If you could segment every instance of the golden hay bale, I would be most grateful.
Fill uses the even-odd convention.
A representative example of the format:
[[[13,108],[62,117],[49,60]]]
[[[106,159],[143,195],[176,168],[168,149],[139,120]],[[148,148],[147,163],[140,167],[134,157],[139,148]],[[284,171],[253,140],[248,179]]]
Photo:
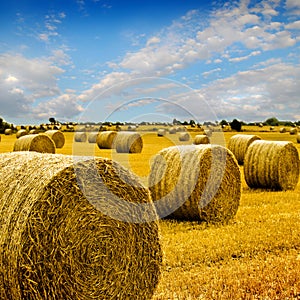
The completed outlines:
[[[212,130],[210,129],[205,129],[204,131],[204,135],[208,135],[206,136],[210,137],[212,136]]]
[[[175,127],[171,127],[169,130],[169,134],[176,134],[177,131]]]
[[[143,141],[141,136],[139,133],[129,132],[118,132],[114,140],[113,147],[114,148],[115,148],[118,153],[141,153],[143,146]]]
[[[7,128],[6,130],[5,128],[4,134],[7,135],[11,135],[12,133],[12,129],[11,128]]]
[[[189,133],[187,132],[180,132],[179,135],[179,141],[189,141],[190,137]]]
[[[97,140],[97,136],[101,133],[97,132],[90,132],[88,135],[88,142],[91,143],[96,143]]]
[[[19,138],[28,134],[28,133],[25,129],[22,129],[18,130],[16,134],[16,138]]]
[[[244,161],[244,174],[247,185],[252,188],[267,188],[277,190],[293,190],[297,185],[299,174],[299,156],[296,148],[291,142],[277,141],[271,141],[257,140],[250,145],[246,153]]]
[[[31,129],[29,132],[29,134],[37,134],[40,132],[36,129]]]
[[[194,139],[193,144],[197,145],[202,144],[208,144],[210,143],[209,139],[207,135],[196,135]]]
[[[296,141],[297,139],[297,143],[300,143],[300,134],[298,134],[297,137]]]
[[[106,132],[101,132],[98,136],[96,142],[100,150],[101,149],[113,149],[114,145],[114,140],[116,137],[118,133],[115,131],[104,131]]]
[[[162,137],[166,135],[166,130],[164,129],[158,129],[157,134],[157,136]]]
[[[260,140],[261,139],[260,137],[256,135],[236,134],[230,138],[228,144],[228,148],[235,156],[239,164],[242,165],[244,162],[244,157],[248,148],[250,144],[256,140]]]
[[[298,130],[297,132],[297,128],[291,128],[290,131],[290,135],[293,135],[297,134]]]
[[[1,268],[0,285],[1,299],[67,299],[71,300],[92,299],[151,299],[160,275],[162,255],[157,217],[149,192],[140,182],[137,177],[113,161],[103,158],[91,159],[83,158],[76,160],[71,156],[56,154],[43,154],[31,152],[0,154],[0,222],[1,226],[0,245],[0,264]]]
[[[47,130],[49,131],[45,131],[45,134],[51,138],[54,141],[56,148],[62,148],[64,146],[65,142],[65,137],[63,133],[61,131],[57,130]]]
[[[32,135],[27,135],[23,136],[16,140],[14,144],[13,151],[34,151],[44,153],[50,153],[54,154],[55,152],[55,145],[52,139],[48,136],[44,134],[30,134]]]
[[[191,220],[213,223],[225,223],[235,216],[238,208],[241,194],[241,176],[238,164],[233,154],[227,148],[217,145],[189,145],[175,146],[163,149],[154,157],[151,167],[148,183],[149,188],[158,213],[160,217],[168,217],[178,219]]]
[[[87,140],[87,136],[86,132],[75,132],[74,137],[74,141],[77,142],[86,142]]]
[[[280,133],[285,133],[286,132],[286,128],[282,127],[281,129],[280,127]]]

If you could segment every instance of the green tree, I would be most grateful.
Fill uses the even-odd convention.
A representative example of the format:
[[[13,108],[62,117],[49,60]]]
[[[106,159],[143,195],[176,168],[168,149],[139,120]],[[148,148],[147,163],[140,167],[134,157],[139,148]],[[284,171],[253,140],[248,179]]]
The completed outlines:
[[[231,129],[236,131],[240,132],[242,127],[242,122],[237,120],[238,119],[233,119],[232,123],[231,121],[230,124]]]
[[[273,117],[272,118],[268,118],[264,123],[270,126],[278,126],[279,124],[279,120],[277,118]]]

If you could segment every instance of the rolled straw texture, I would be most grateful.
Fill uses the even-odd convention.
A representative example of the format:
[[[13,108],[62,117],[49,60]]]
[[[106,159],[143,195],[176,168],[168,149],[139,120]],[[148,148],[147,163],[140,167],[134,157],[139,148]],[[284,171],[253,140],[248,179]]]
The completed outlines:
[[[28,134],[28,133],[25,129],[22,129],[18,130],[16,134],[16,138],[19,138]]]
[[[65,142],[65,138],[64,133],[58,130],[47,130],[49,131],[45,131],[45,134],[51,138],[54,141],[56,148],[62,148],[64,146]]]
[[[75,132],[74,135],[74,141],[77,142],[86,142],[87,140],[87,136],[86,132]]]
[[[113,146],[119,154],[120,153],[141,153],[143,146],[143,141],[141,136],[139,133],[129,132],[119,132],[114,140]]]
[[[159,216],[184,220],[196,221],[212,223],[225,223],[235,216],[238,208],[241,194],[241,179],[239,167],[232,153],[224,147],[216,145],[206,145],[188,145],[176,146],[163,149],[154,157],[148,181],[148,185]]]
[[[193,144],[197,145],[202,144],[208,144],[210,143],[209,139],[207,135],[196,135],[194,139]]]
[[[244,174],[247,185],[251,188],[264,188],[276,190],[292,190],[297,186],[299,175],[299,156],[296,148],[291,142],[277,141],[271,141],[257,140],[250,145],[246,153],[244,163]]]
[[[99,134],[96,142],[99,148],[102,149],[113,149],[114,144],[114,140],[119,133],[115,131],[106,131],[99,133]]]
[[[230,138],[228,144],[228,148],[235,156],[239,164],[242,165],[244,162],[244,157],[248,148],[250,144],[256,140],[260,140],[261,139],[260,137],[256,135],[236,134]]]
[[[158,129],[157,134],[157,136],[162,137],[166,135],[166,130],[164,129]]]
[[[298,131],[297,128],[291,128],[290,131],[290,135],[294,135],[297,134]]]
[[[281,129],[280,127],[280,133],[286,133],[286,128],[282,127]]]
[[[34,151],[44,153],[50,153],[54,154],[55,152],[55,145],[52,139],[48,136],[44,134],[29,134],[31,135],[26,135],[21,137],[15,141],[13,149],[13,151]]]
[[[0,298],[8,300],[64,299],[68,300],[97,299],[151,299],[159,278],[162,256],[157,219],[153,219],[156,214],[149,192],[138,180],[135,176],[116,163],[104,158],[77,161],[71,156],[55,154],[43,154],[31,152],[16,152],[0,154],[0,222],[1,226],[0,245]],[[136,223],[130,222],[130,216],[140,212],[128,211],[128,205],[139,208],[142,204],[147,206],[142,217],[143,222]],[[120,220],[125,215],[129,216],[129,220]],[[109,215],[113,211],[115,216]]]
[[[189,133],[187,132],[180,132],[179,135],[179,141],[189,141],[190,137]]]
[[[96,143],[98,134],[100,133],[98,132],[90,132],[88,135],[88,142],[91,143]]]
[[[176,132],[177,132],[175,127],[171,127],[169,130],[169,134],[176,134]]]
[[[4,134],[7,135],[11,135],[12,133],[12,129],[11,128],[7,128],[6,130],[5,128]]]

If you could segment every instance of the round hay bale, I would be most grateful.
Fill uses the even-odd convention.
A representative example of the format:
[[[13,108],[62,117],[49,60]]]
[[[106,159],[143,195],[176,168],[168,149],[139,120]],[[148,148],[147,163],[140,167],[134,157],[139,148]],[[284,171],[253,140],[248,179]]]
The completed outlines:
[[[297,137],[296,141],[297,139],[297,143],[300,143],[300,134],[298,134]]]
[[[212,130],[210,129],[205,129],[204,131],[204,135],[208,135],[206,136],[210,137],[212,136]]]
[[[12,129],[11,128],[7,128],[6,130],[5,128],[4,134],[7,135],[12,135]]]
[[[97,137],[99,134],[99,132],[90,132],[88,136],[88,142],[91,143],[96,143],[97,139]]]
[[[167,217],[176,219],[214,223],[225,223],[235,216],[238,208],[241,194],[241,179],[239,167],[235,158],[231,152],[224,147],[217,145],[206,145],[189,145],[175,146],[163,149],[154,158],[151,167],[148,183],[149,188],[158,213],[160,217]]]
[[[65,142],[65,137],[63,133],[61,131],[57,130],[47,130],[49,131],[45,131],[45,134],[51,138],[54,141],[56,148],[62,148],[64,146]]]
[[[50,153],[54,154],[55,152],[55,145],[53,140],[48,136],[44,134],[30,134],[32,135],[27,135],[23,136],[16,140],[14,144],[13,151],[34,151],[44,153]]]
[[[190,140],[190,136],[188,132],[180,132],[179,135],[179,141],[189,141]]]
[[[297,134],[298,130],[297,132],[297,128],[291,128],[290,131],[290,135],[293,135]]]
[[[176,134],[177,131],[175,127],[171,127],[169,130],[169,134]]]
[[[247,185],[251,188],[266,188],[276,190],[292,190],[297,186],[299,175],[299,156],[296,148],[291,142],[277,141],[273,141],[255,140],[249,147],[246,153],[244,161],[244,174]]]
[[[136,176],[115,162],[104,158],[90,159],[81,157],[76,161],[73,156],[54,154],[43,154],[32,152],[0,154],[0,221],[1,225],[0,246],[0,263],[1,267],[0,286],[1,299],[70,299],[74,300],[91,299],[151,299],[160,275],[162,256],[159,235],[159,230],[156,212],[148,190],[140,182]],[[139,214],[141,222],[132,222],[131,217],[135,214]],[[134,211],[133,207],[140,208],[143,204],[144,211]]]
[[[129,125],[127,128],[128,131],[136,131],[137,130],[137,126],[135,125]]]
[[[36,129],[31,129],[29,132],[29,134],[37,134],[40,132]]]
[[[16,134],[16,138],[19,138],[28,134],[28,133],[25,129],[22,129],[18,130]]]
[[[166,135],[166,130],[164,129],[158,129],[157,134],[158,137],[162,137]]]
[[[280,127],[280,133],[286,133],[286,128],[282,127],[281,129]]]
[[[101,132],[98,136],[96,142],[100,150],[101,149],[113,149],[114,145],[114,140],[116,137],[118,133],[115,131],[104,131],[106,132]]]
[[[75,132],[74,137],[74,141],[77,142],[86,142],[87,140],[87,136],[86,132]]]
[[[239,164],[242,165],[244,162],[244,158],[247,150],[250,144],[256,140],[260,140],[262,138],[258,137],[260,136],[254,135],[236,134],[230,138],[228,144],[228,148],[235,156]]]
[[[118,132],[114,140],[113,147],[114,148],[115,148],[118,153],[141,153],[143,146],[143,141],[141,136],[139,133],[125,132]]]
[[[208,144],[210,143],[209,139],[207,135],[196,135],[194,139],[193,144],[197,145],[202,144]]]

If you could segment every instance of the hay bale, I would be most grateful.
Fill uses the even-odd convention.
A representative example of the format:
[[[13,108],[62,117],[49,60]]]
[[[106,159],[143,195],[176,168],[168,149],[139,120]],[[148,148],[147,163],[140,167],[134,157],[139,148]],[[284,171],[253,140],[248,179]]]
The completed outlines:
[[[194,139],[193,144],[197,145],[202,144],[208,144],[210,143],[209,139],[207,135],[196,135]]]
[[[29,132],[29,134],[37,134],[40,132],[36,129],[31,129]]]
[[[211,137],[212,136],[212,132],[214,132],[210,129],[205,129],[204,131],[204,135],[208,135],[206,136]]]
[[[54,141],[56,148],[62,148],[64,146],[65,142],[65,137],[63,133],[61,131],[57,130],[47,130],[49,131],[45,131],[45,134],[51,138]]]
[[[52,139],[48,136],[44,134],[30,134],[32,135],[27,135],[23,136],[16,140],[13,147],[13,151],[32,151],[44,153],[50,153],[54,154],[55,152],[55,145]]]
[[[189,141],[190,140],[190,136],[188,132],[180,132],[179,135],[179,141]]]
[[[74,137],[74,141],[77,142],[86,142],[87,140],[87,136],[86,132],[84,132],[80,131],[82,132],[75,132]]]
[[[101,132],[98,136],[96,142],[99,149],[113,149],[114,145],[114,140],[116,137],[118,133],[115,131],[104,131],[106,132]]]
[[[114,140],[113,147],[114,148],[115,148],[118,153],[141,153],[143,146],[143,141],[141,136],[139,133],[129,132],[118,132]]]
[[[260,137],[256,135],[236,134],[230,138],[228,144],[228,148],[235,156],[239,164],[242,165],[244,162],[244,158],[247,150],[250,144],[256,140],[260,140],[261,139]]]
[[[280,127],[280,133],[286,133],[286,128],[282,127],[281,129]]]
[[[171,127],[169,130],[169,134],[176,134],[177,131],[175,127]]]
[[[151,167],[148,183],[149,188],[158,213],[160,217],[167,217],[176,219],[214,223],[225,223],[235,216],[238,208],[241,194],[241,186],[240,171],[236,160],[232,153],[224,147],[217,145],[206,145],[187,145],[175,146],[163,149],[154,157]]]
[[[277,141],[273,141],[255,140],[249,147],[246,153],[244,161],[244,174],[247,185],[251,188],[266,188],[276,190],[293,190],[297,185],[299,174],[299,156],[296,148],[291,142]]]
[[[293,135],[297,134],[298,130],[297,132],[297,128],[291,128],[290,131],[290,135]]]
[[[7,135],[12,135],[12,129],[11,128],[7,128],[6,130],[5,128],[4,134]]]
[[[88,136],[88,142],[91,143],[96,143],[97,139],[97,137],[99,134],[99,132],[90,132]]]
[[[296,141],[297,139],[297,143],[300,143],[300,134],[298,134],[297,137]]]
[[[75,161],[73,156],[54,154],[43,154],[32,152],[0,154],[0,221],[1,225],[0,246],[0,264],[1,268],[0,285],[1,299],[70,299],[74,300],[89,299],[151,299],[159,278],[162,258],[157,217],[149,192],[136,177],[118,164],[105,158],[90,159],[82,157]]]
[[[166,135],[166,130],[164,129],[158,129],[157,134],[158,137],[162,137]]]
[[[16,138],[19,138],[28,134],[27,130],[23,129],[19,129],[21,130],[18,130],[16,134]]]

